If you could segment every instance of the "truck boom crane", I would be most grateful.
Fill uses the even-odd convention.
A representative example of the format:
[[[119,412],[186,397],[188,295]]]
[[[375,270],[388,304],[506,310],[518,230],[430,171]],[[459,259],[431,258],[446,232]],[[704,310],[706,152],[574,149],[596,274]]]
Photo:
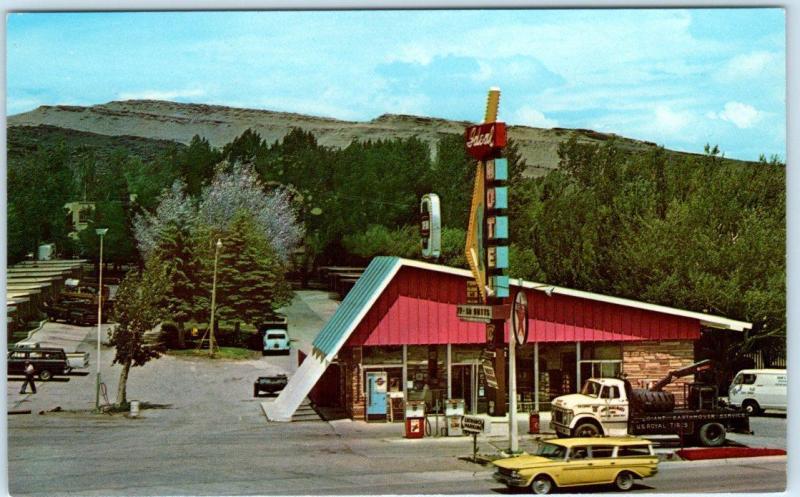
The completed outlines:
[[[673,382],[675,379],[694,374],[698,372],[707,370],[711,368],[711,360],[705,359],[685,367],[671,371],[663,378],[654,384],[649,389],[650,391],[659,392],[666,386]]]

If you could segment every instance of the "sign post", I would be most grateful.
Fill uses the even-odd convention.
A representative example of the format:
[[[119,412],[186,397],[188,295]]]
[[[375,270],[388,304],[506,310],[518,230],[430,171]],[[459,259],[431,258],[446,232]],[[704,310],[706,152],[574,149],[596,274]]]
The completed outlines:
[[[509,279],[507,272],[509,264],[508,187],[508,161],[500,156],[507,140],[505,123],[498,121],[500,89],[491,87],[488,95],[484,123],[468,127],[465,131],[466,150],[477,162],[465,251],[466,257],[476,283],[483,308],[479,305],[459,306],[458,314],[461,319],[486,323],[487,348],[493,349],[494,361],[483,359],[482,363],[488,385],[493,393],[490,403],[493,416],[506,416],[506,398],[505,325],[510,312],[495,312],[495,309],[508,309]],[[516,400],[513,355],[513,343],[509,343],[509,352],[511,356],[509,385],[512,389],[509,399],[511,410],[509,422],[512,426],[511,452],[516,452]],[[490,384],[490,375],[494,380]]]
[[[485,418],[474,416],[462,416],[462,431],[471,434],[473,438],[473,462],[477,462],[477,435],[485,431]]]

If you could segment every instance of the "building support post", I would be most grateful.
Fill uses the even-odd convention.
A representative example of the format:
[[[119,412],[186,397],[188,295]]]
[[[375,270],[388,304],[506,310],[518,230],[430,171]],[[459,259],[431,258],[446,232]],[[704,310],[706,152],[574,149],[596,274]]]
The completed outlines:
[[[407,385],[408,376],[407,361],[407,346],[405,343],[402,347],[402,390],[404,393],[404,400],[408,402],[409,393]]]
[[[581,378],[581,343],[576,341],[576,373],[575,390],[578,394],[581,390],[582,385]]]
[[[452,398],[452,346],[449,342],[446,346],[447,380],[447,398],[450,399]]]
[[[534,395],[534,409],[537,413],[539,410],[539,391],[540,387],[539,378],[539,346],[538,342],[534,342]]]

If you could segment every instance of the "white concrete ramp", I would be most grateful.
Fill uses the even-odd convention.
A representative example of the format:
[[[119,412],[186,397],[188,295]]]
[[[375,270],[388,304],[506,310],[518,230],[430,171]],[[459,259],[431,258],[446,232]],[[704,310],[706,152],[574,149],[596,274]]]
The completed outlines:
[[[291,377],[286,385],[274,402],[264,404],[263,408],[267,417],[270,421],[285,422],[291,422],[293,416],[327,368],[329,364],[315,354],[311,354],[306,357],[298,369]]]

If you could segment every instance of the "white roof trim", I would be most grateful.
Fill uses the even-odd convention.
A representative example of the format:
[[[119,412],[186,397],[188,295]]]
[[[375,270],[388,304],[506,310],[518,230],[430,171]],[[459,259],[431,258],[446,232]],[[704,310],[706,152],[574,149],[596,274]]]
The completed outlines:
[[[367,302],[362,306],[361,310],[352,321],[346,331],[330,352],[325,358],[325,363],[330,364],[343,346],[347,341],[352,333],[361,322],[364,317],[372,308],[372,307],[395,276],[405,260],[398,258],[398,260],[380,283]]]
[[[752,323],[740,321],[714,315],[690,311],[633,300],[577,290],[541,283],[524,281],[513,277],[509,282],[513,285],[531,289],[595,301],[607,303],[693,319],[699,320],[703,326],[715,328],[742,331],[746,329],[752,329]],[[403,265],[450,274],[472,278],[472,273],[468,270],[456,268],[409,259],[400,259]]]

